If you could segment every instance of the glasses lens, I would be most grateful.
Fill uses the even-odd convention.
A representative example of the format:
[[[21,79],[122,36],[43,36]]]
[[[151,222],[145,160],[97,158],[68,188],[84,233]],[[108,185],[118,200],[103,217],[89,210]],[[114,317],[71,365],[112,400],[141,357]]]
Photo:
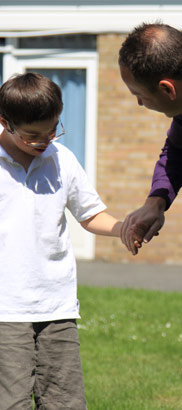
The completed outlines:
[[[33,147],[39,147],[47,145],[47,143],[40,143],[30,142],[26,144]]]
[[[60,134],[56,135],[56,131],[55,131],[51,134],[49,136],[47,141],[43,142],[28,141],[24,140],[24,139],[21,135],[20,137],[26,145],[33,147],[41,147],[46,146],[53,141],[57,140],[58,139],[63,135],[65,134],[65,130],[63,126],[62,122],[59,123],[61,123],[62,131]]]

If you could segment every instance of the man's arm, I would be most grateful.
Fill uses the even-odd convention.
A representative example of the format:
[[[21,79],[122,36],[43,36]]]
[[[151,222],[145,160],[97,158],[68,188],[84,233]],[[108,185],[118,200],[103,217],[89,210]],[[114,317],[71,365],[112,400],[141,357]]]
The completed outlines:
[[[123,224],[121,235],[121,240],[134,255],[137,254],[137,247],[139,247],[142,241],[147,242],[151,240],[153,236],[158,234],[159,228],[160,230],[164,223],[164,211],[168,209],[174,200],[182,184],[182,122],[179,118],[175,118],[172,123],[170,130],[168,132],[168,138],[162,151],[160,158],[155,167],[152,184],[152,188],[148,198],[142,207],[128,215]]]

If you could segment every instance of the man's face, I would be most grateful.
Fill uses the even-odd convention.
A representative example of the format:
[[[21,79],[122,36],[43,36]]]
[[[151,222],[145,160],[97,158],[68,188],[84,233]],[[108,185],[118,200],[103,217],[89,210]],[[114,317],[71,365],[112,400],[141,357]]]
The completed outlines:
[[[175,115],[180,114],[182,110],[177,107],[177,102],[171,100],[167,94],[163,90],[158,87],[153,93],[144,85],[136,81],[131,71],[125,66],[121,66],[120,69],[122,79],[130,91],[132,95],[136,96],[139,105],[144,106],[149,109],[152,110],[164,113],[167,117],[172,117]]]

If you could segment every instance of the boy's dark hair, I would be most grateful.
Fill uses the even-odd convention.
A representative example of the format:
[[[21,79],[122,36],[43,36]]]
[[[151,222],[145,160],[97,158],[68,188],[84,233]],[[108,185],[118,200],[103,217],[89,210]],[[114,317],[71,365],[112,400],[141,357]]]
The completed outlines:
[[[31,123],[35,121],[40,121],[53,118],[60,114],[63,108],[62,95],[60,88],[52,81],[45,77],[37,73],[30,73],[32,72],[21,75],[17,75],[11,78],[2,85],[0,89],[0,114],[9,122],[17,126],[26,123]]]
[[[133,74],[136,80],[144,84],[149,88],[155,90],[159,81],[165,77],[176,79],[182,79],[182,33],[173,27],[159,23],[151,24],[146,24],[144,23],[137,27],[128,35],[119,52],[119,65],[127,66]]]

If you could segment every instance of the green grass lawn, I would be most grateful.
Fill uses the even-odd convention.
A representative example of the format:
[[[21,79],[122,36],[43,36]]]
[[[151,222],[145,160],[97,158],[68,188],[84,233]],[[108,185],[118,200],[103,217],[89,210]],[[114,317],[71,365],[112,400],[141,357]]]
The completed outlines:
[[[81,305],[81,312],[82,320],[78,322],[82,361],[88,410],[151,410],[164,409],[177,410],[182,409],[182,293],[165,293],[154,291],[95,288],[79,286],[78,294]]]

